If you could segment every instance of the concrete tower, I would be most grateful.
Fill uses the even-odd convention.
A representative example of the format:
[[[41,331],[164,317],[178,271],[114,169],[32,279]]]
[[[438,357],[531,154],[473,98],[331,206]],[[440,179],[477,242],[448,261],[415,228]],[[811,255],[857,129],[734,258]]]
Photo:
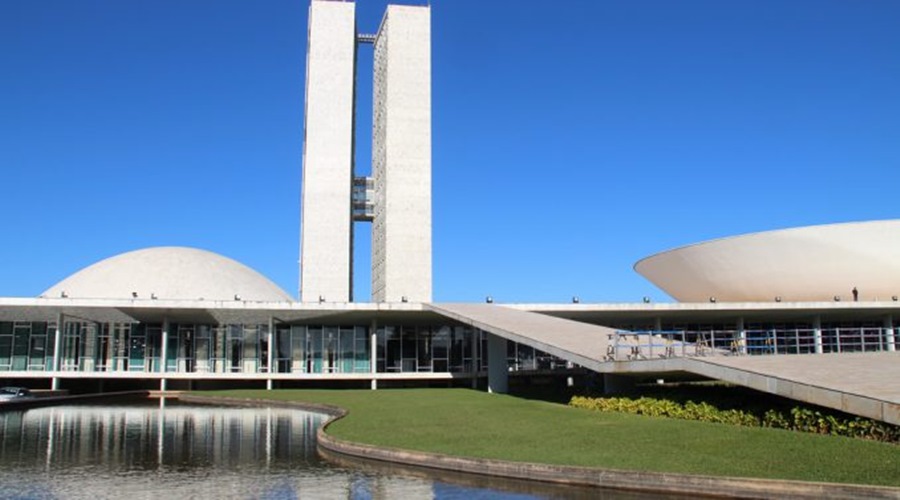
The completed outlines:
[[[372,246],[372,294],[374,302],[430,302],[432,297],[431,187],[431,69],[430,46],[430,7],[389,5],[375,41],[374,63],[373,168],[375,195]]]
[[[301,222],[301,300],[305,302],[346,302],[352,300],[352,260],[353,220],[372,222],[372,300],[376,302],[427,302],[431,300],[432,265],[431,248],[431,110],[430,7],[389,5],[377,35],[356,35],[353,2],[312,0],[309,21]],[[374,43],[374,69],[372,178],[353,177],[355,56],[357,43]]]
[[[354,3],[312,0],[309,11],[301,206],[301,240],[300,293],[302,302],[350,302],[352,295],[352,236],[351,191],[353,169],[355,65],[356,45],[355,8]]]

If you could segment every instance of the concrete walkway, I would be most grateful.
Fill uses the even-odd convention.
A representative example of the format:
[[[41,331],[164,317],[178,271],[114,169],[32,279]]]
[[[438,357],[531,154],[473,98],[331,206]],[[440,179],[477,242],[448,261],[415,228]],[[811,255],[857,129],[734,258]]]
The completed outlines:
[[[622,375],[640,375],[685,372],[744,386],[757,390],[870,418],[900,425],[900,352],[859,353],[804,355],[735,356],[717,355],[622,361],[609,361],[609,340],[616,330],[609,328],[491,304],[427,304],[427,308],[447,317],[506,339],[530,346],[597,372]]]
[[[425,307],[441,315],[512,341],[530,346],[545,352],[595,371],[602,371],[611,335],[615,333],[614,329],[536,313],[508,308],[499,305],[487,304],[456,303],[452,304],[426,304]]]
[[[815,404],[890,423],[900,426],[900,352],[877,352],[873,353],[860,353],[759,356],[716,356],[700,358],[684,358],[684,370],[697,374],[797,400]]]

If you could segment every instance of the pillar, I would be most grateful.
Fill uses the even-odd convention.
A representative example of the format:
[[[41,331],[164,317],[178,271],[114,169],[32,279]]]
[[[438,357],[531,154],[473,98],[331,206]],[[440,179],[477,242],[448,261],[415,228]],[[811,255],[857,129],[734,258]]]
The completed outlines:
[[[168,336],[170,325],[168,318],[164,319],[161,331],[161,351],[159,356],[161,365],[160,370],[161,374],[167,372],[167,362],[168,340]]]
[[[814,352],[817,354],[822,354],[824,351],[823,347],[823,343],[821,321],[821,315],[816,315],[813,320],[813,328]]]
[[[272,377],[274,365],[273,366],[274,358],[274,347],[275,349],[274,340],[275,339],[274,332],[274,318],[270,316],[269,318],[268,327],[269,328],[267,338],[268,347],[267,352],[267,361],[268,373],[269,375],[267,379],[266,390],[273,390],[273,381]]]
[[[648,336],[648,342],[649,354],[652,359],[654,355],[653,349],[655,344],[659,345],[656,341],[658,340],[660,344],[664,344],[665,340],[664,336],[660,333],[662,330],[662,321],[660,317],[654,318],[653,330]],[[665,355],[669,355],[666,352]],[[638,343],[640,342],[638,339]]]
[[[889,315],[885,317],[884,322],[886,345],[886,350],[892,352],[896,351],[896,331],[893,326],[893,315]]]
[[[54,337],[54,351],[52,365],[52,370],[54,373],[60,371],[61,352],[61,339],[64,326],[64,313],[58,313],[56,327]],[[60,386],[60,378],[57,376],[53,376],[51,382],[51,390],[59,390]]]
[[[163,377],[160,381],[160,391],[166,392],[167,382],[164,374],[167,373],[167,361],[168,339],[168,331],[170,327],[169,321],[166,317],[163,322],[161,334],[161,352],[159,357],[161,365],[160,372],[163,373]]]
[[[744,355],[747,353],[746,347],[747,343],[745,321],[743,317],[739,317],[736,322],[737,336],[737,344],[735,350],[735,354]]]
[[[370,372],[372,375],[370,382],[370,390],[377,390],[377,380],[376,376],[377,370],[377,321],[373,319],[370,326]]]
[[[478,384],[479,366],[480,361],[479,354],[481,343],[480,341],[481,331],[473,328],[471,340],[472,344],[472,353],[471,357],[472,363],[471,371],[472,375],[472,389],[477,389]]]
[[[493,393],[499,393],[503,394],[508,392],[508,377],[509,375],[507,357],[507,340],[494,334],[487,333],[488,379],[488,392]]]

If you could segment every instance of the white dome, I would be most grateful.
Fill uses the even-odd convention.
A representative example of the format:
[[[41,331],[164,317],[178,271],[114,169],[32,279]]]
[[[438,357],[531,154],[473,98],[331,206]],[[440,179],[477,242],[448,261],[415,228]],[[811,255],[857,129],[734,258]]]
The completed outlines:
[[[635,265],[635,270],[677,300],[684,302],[705,302],[714,297],[719,301],[739,302],[774,301],[778,297],[785,301],[832,301],[836,295],[843,300],[853,300],[853,290],[857,288],[859,300],[889,300],[893,296],[900,295],[900,219],[812,226],[756,233],[709,241],[667,251],[643,259]]]
[[[293,301],[290,295],[259,273],[236,261],[214,253],[199,249],[180,247],[155,247],[119,254],[96,263],[79,271],[46,290],[41,296],[53,297],[121,299],[130,298],[148,299],[154,296],[162,300],[235,300],[235,296],[247,301]]]

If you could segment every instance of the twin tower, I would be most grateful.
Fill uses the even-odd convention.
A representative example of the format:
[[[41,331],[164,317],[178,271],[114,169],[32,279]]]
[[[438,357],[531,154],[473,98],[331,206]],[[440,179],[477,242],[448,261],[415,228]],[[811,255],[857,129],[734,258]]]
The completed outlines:
[[[431,208],[431,93],[430,8],[426,6],[389,5],[376,35],[357,34],[354,3],[330,0],[312,0],[309,13],[301,207],[300,295],[303,302],[352,302],[353,238],[354,221],[372,222],[372,302],[431,302],[432,290]],[[374,43],[372,177],[355,176],[354,168],[355,91],[357,46],[362,43]]]

